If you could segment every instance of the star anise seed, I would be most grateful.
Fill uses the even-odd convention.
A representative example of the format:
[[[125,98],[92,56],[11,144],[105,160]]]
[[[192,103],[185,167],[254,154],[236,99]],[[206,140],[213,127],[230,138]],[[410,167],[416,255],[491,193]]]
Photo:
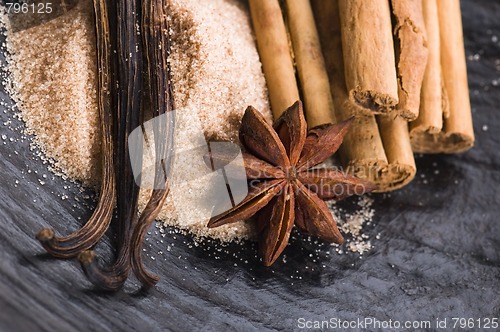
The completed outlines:
[[[301,230],[330,242],[341,244],[344,240],[324,200],[345,198],[354,194],[362,194],[375,190],[377,186],[332,168],[314,168],[333,154],[339,148],[353,118],[334,125],[324,125],[307,131],[307,125],[303,114],[301,101],[297,101],[271,126],[257,110],[250,106],[245,111],[239,133],[241,143],[246,150],[243,154],[244,165],[249,183],[249,191],[245,199],[233,208],[210,219],[208,226],[212,228],[246,219],[256,215],[260,251],[264,265],[269,266],[273,264],[287,245],[294,224]],[[227,164],[234,158],[219,151],[210,155],[212,162],[219,166]]]

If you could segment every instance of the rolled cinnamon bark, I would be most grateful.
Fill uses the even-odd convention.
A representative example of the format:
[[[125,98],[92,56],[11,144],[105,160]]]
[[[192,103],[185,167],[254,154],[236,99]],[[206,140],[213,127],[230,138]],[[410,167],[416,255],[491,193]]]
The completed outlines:
[[[423,0],[423,11],[424,21],[426,26],[429,55],[421,91],[421,99],[419,117],[414,122],[410,123],[410,139],[415,150],[421,150],[420,146],[424,140],[424,136],[439,134],[443,127],[443,118],[448,116],[449,112],[442,76],[440,53],[439,20],[436,0]]]
[[[378,115],[377,120],[378,126],[388,163],[388,167],[384,170],[384,174],[380,177],[384,179],[384,191],[388,191],[400,188],[408,183],[415,177],[416,171],[416,166],[408,132],[408,122],[400,116],[382,115]]]
[[[286,0],[287,21],[292,42],[295,60],[299,75],[300,84],[304,101],[305,111],[308,127],[310,128],[329,123],[336,123],[333,107],[333,103],[330,90],[330,85],[325,66],[318,34],[309,0]]]
[[[397,77],[399,102],[396,108],[398,114],[410,121],[415,120],[419,115],[420,95],[421,89],[428,56],[427,41],[422,9],[422,0],[391,0],[392,10],[395,20],[394,35],[397,69]]]
[[[345,80],[350,100],[368,113],[377,114],[392,112],[398,103],[398,90],[394,49],[392,33],[391,15],[388,0],[372,0],[368,1],[358,0],[338,0],[342,38],[343,58],[345,65]]]
[[[266,79],[273,116],[276,119],[289,107],[296,101],[300,99],[291,55],[287,33],[280,6],[278,0],[249,0],[251,16],[257,41],[258,50]]]
[[[430,54],[422,89],[420,117],[410,126],[410,134],[413,151],[421,153],[456,153],[466,151],[474,145],[474,137],[468,89],[465,53],[464,51],[460,5],[458,0],[437,1],[433,0],[424,0],[423,5],[425,23],[427,27]]]
[[[312,0],[313,11],[315,16],[330,81],[336,116],[339,121],[348,118],[354,114],[358,114],[345,138],[340,150],[341,159],[345,167],[355,175],[373,182],[379,186],[378,192],[390,191],[404,186],[414,178],[416,171],[415,165],[408,137],[406,121],[400,118],[393,121],[389,118],[381,118],[378,124],[376,117],[371,114],[363,116],[358,115],[367,112],[349,98],[348,90],[344,76],[343,45],[341,39],[338,0]]]
[[[440,59],[439,21],[436,0],[423,0],[423,14],[427,32],[427,41],[429,54],[420,96],[421,98],[419,117],[415,121],[410,124],[410,135],[413,145],[415,138],[426,134],[437,134],[441,132],[443,125],[443,119],[447,105],[445,98]]]

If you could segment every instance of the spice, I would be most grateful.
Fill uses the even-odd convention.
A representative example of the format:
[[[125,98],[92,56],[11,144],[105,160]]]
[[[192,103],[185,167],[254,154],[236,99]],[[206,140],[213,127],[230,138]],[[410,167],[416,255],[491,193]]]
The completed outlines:
[[[336,122],[332,97],[330,90],[330,84],[323,57],[320,42],[311,7],[309,0],[288,0],[286,3],[287,14],[294,55],[299,76],[300,84],[304,101],[305,111],[308,127],[311,128],[321,125]]]
[[[115,188],[112,183],[116,183],[118,243],[117,258],[111,266],[102,268],[95,262],[96,254],[88,249],[103,236],[108,226],[114,204],[114,199],[109,200],[107,196],[101,196],[100,201],[108,213],[104,219],[96,218],[90,226],[86,225],[83,230],[76,232],[73,237],[80,241],[80,248],[70,248],[68,257],[78,254],[84,270],[90,280],[96,285],[104,290],[115,291],[122,287],[127,278],[132,267],[141,282],[147,287],[154,285],[159,278],[146,272],[141,255],[142,243],[146,231],[162,207],[168,192],[168,180],[172,162],[173,132],[174,121],[157,121],[154,129],[155,147],[161,166],[155,169],[155,188],[140,218],[138,216],[138,207],[139,187],[134,178],[129,146],[129,136],[141,123],[141,117],[143,77],[143,56],[147,60],[149,102],[153,110],[153,116],[158,117],[173,110],[172,92],[167,58],[169,50],[169,30],[162,0],[156,2],[145,0],[141,9],[139,0],[123,0],[111,5],[109,11],[105,0],[94,0],[98,49],[100,112],[102,118],[104,147],[103,162],[104,169],[102,185],[106,187]],[[43,230],[37,236],[49,253],[55,252],[51,245],[56,239],[47,237],[54,232]],[[134,156],[134,162],[142,163],[142,155]],[[116,31],[110,31],[109,27],[116,23],[118,27]],[[113,165],[113,157],[115,169],[114,173],[107,167]],[[142,34],[138,34],[136,28],[140,26]],[[116,56],[112,55],[112,49],[116,49]],[[143,55],[143,43],[147,54]],[[113,116],[108,115],[113,108]],[[112,190],[111,195],[116,196]]]
[[[426,69],[424,84],[422,88],[422,97],[421,116],[410,126],[412,146],[415,152],[428,153],[456,153],[466,151],[474,145],[474,136],[470,103],[468,89],[465,53],[464,49],[460,5],[459,0],[442,1],[430,0],[424,0],[424,6],[425,22],[429,36],[432,41],[431,48],[432,58]],[[442,73],[442,77],[438,76]]]
[[[111,90],[112,95],[116,96],[115,113],[114,121],[116,125],[116,136],[114,141],[116,150],[115,157],[115,176],[117,196],[117,231],[118,235],[117,248],[117,258],[111,266],[102,268],[98,266],[93,252],[82,252],[79,258],[85,272],[91,282],[103,289],[114,291],[119,289],[127,279],[131,268],[130,256],[133,249],[130,244],[132,233],[137,224],[138,214],[137,206],[139,191],[139,187],[136,183],[133,175],[128,146],[128,135],[141,124],[141,90],[144,85],[142,73],[143,69],[142,63],[143,59],[141,35],[137,33],[137,29],[140,25],[140,6],[138,0],[121,0],[110,6],[110,26],[117,25],[116,33],[112,38],[116,52],[116,56],[112,58],[114,68],[113,77],[116,82],[116,87]]]
[[[151,103],[152,115],[156,120],[153,126],[153,131],[155,146],[155,157],[157,161],[155,169],[154,189],[146,206],[142,212],[137,225],[133,232],[131,245],[134,249],[132,253],[131,262],[134,273],[145,287],[151,287],[160,279],[146,271],[142,258],[142,247],[146,233],[162,209],[170,189],[171,174],[173,163],[175,119],[173,115],[174,109],[173,93],[168,56],[170,49],[169,25],[166,19],[166,0],[143,0],[142,9],[143,20],[142,25],[143,44],[146,56],[149,87],[149,99]],[[167,117],[167,113],[172,116]]]
[[[369,1],[355,0],[339,0],[338,5],[341,26],[341,30],[345,67],[345,80],[351,102],[358,104],[367,113],[375,114],[392,112],[398,103],[398,93],[395,58],[392,34],[391,15],[388,0],[373,0]],[[416,118],[413,114],[409,119]],[[401,115],[408,116],[406,113]]]
[[[340,244],[344,241],[327,206],[323,200],[344,198],[357,193],[361,195],[377,188],[370,183],[342,173],[334,169],[312,169],[333,154],[339,147],[351,121],[345,121],[337,125],[326,125],[311,129],[307,134],[307,127],[300,102],[296,102],[276,120],[273,129],[254,108],[250,107],[246,110],[240,130],[240,141],[247,151],[243,155],[247,177],[250,181],[250,189],[246,198],[235,207],[211,219],[208,226],[215,227],[251,217],[257,213],[257,228],[260,234],[259,246],[264,265],[269,266],[273,264],[287,245],[291,230],[294,224],[301,230],[329,241]],[[210,158],[220,165],[231,158],[229,156],[212,154]]]
[[[287,33],[280,6],[279,0],[251,0],[249,2],[254,29],[256,36],[259,53],[266,79],[272,111],[275,119],[279,117],[292,103],[299,99],[299,94],[293,66]]]
[[[409,183],[415,177],[416,169],[407,129],[407,122],[400,117],[395,118],[392,116],[376,118],[374,114],[366,114],[368,110],[361,110],[362,106],[353,102],[349,95],[344,74],[345,67],[341,34],[340,13],[337,0],[325,1],[311,1],[322,46],[330,82],[331,91],[335,107],[335,114],[337,119],[344,120],[356,114],[358,115],[354,120],[348,132],[340,149],[340,156],[343,164],[352,174],[372,182],[378,186],[378,191],[388,191],[398,189]],[[374,74],[368,71],[365,76]]]
[[[421,91],[421,96],[420,113],[418,118],[410,124],[410,135],[414,149],[419,150],[419,137],[425,136],[425,132],[431,135],[435,135],[441,132],[443,125],[443,120],[449,116],[449,106],[444,85],[440,57],[439,19],[437,9],[437,4],[435,0],[424,0],[422,6],[424,21],[426,27],[429,55]]]
[[[403,118],[410,120],[416,119],[419,115],[420,97],[421,88],[428,57],[428,52],[426,32],[424,24],[422,9],[422,0],[391,0],[391,7],[394,18],[394,38],[396,57],[398,92],[399,102],[396,108]]]
[[[112,115],[113,104],[110,92],[112,86],[111,57],[111,48],[110,31],[108,21],[108,9],[105,0],[95,0],[96,29],[99,73],[98,110],[100,119],[101,131],[102,156],[100,197],[96,208],[91,217],[83,227],[76,232],[64,237],[56,237],[53,229],[44,229],[37,234],[37,238],[51,255],[62,258],[69,258],[74,257],[84,250],[90,249],[102,238],[107,230],[112,218],[113,206],[116,197],[115,188],[115,166],[113,158],[114,153]]]

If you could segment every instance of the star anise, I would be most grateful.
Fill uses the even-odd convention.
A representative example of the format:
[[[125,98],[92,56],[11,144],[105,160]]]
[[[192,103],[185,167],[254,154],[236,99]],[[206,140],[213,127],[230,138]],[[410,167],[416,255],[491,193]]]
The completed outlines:
[[[257,227],[259,234],[259,246],[264,265],[269,266],[273,264],[287,245],[292,228],[294,224],[301,230],[330,242],[341,244],[344,240],[324,200],[345,198],[354,194],[362,194],[376,189],[375,185],[332,168],[314,168],[333,154],[340,146],[352,119],[333,125],[329,124],[317,127],[307,131],[307,125],[303,114],[301,101],[297,101],[271,126],[257,110],[252,107],[248,107],[243,117],[239,135],[241,143],[245,149],[243,156],[244,165],[249,183],[248,195],[235,207],[210,219],[208,226],[212,228],[246,219],[256,215]],[[231,161],[234,157],[223,152],[212,152],[210,157],[219,167]]]

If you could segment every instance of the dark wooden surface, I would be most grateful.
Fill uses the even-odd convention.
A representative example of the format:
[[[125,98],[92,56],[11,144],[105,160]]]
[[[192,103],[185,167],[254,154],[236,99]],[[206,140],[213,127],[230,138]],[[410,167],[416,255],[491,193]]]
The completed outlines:
[[[281,260],[271,269],[262,267],[255,255],[255,246],[250,244],[225,247],[213,242],[195,247],[189,237],[168,231],[164,237],[153,228],[147,243],[147,265],[162,277],[157,287],[146,294],[136,293],[137,285],[132,279],[121,293],[109,294],[94,291],[76,262],[56,260],[46,256],[34,237],[38,229],[50,225],[63,234],[76,229],[89,214],[88,201],[77,187],[51,175],[44,164],[29,149],[29,143],[19,131],[10,128],[23,126],[3,106],[0,112],[0,135],[7,135],[0,142],[0,331],[56,331],[265,330],[296,330],[298,319],[323,320],[332,318],[351,319],[374,317],[380,320],[431,320],[456,317],[500,317],[500,137],[500,22],[500,2],[487,0],[477,1],[467,0],[462,3],[471,95],[477,139],[476,148],[462,155],[417,157],[418,176],[410,186],[392,195],[375,195],[375,225],[368,229],[375,248],[362,259],[353,254],[338,256],[326,245],[295,236],[286,250],[286,264]],[[98,251],[110,253],[107,245],[101,245]],[[3,90],[0,97],[9,103],[9,98]]]

